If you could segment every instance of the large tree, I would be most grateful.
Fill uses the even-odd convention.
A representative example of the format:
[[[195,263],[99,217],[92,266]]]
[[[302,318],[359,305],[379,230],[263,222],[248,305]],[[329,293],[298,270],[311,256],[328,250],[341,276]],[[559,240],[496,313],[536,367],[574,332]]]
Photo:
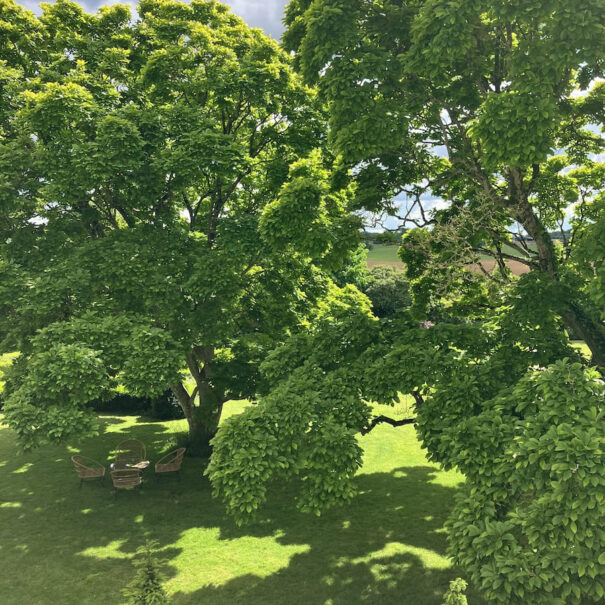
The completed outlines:
[[[5,413],[26,447],[41,441],[91,433],[96,422],[85,403],[123,387],[136,394],[152,394],[170,386],[188,420],[192,443],[203,450],[215,433],[225,400],[254,395],[258,389],[256,363],[325,289],[317,264],[332,267],[349,238],[356,239],[357,224],[348,217],[346,192],[333,189],[328,168],[331,161],[313,148],[322,147],[323,125],[312,93],[292,71],[288,56],[258,30],[250,29],[224,6],[213,1],[142,0],[135,19],[126,6],[103,7],[93,16],[67,0],[43,6],[39,19],[10,0],[0,0],[0,326],[1,349],[20,351],[7,380]]]
[[[553,305],[569,331],[589,345],[594,363],[605,368],[605,327],[603,323],[603,189],[605,169],[597,160],[605,145],[598,131],[603,122],[605,54],[605,9],[602,0],[587,0],[579,6],[562,0],[505,2],[498,0],[451,1],[359,0],[293,0],[288,7],[285,45],[294,52],[307,81],[316,84],[329,107],[332,145],[344,165],[356,167],[359,195],[368,209],[397,214],[409,226],[429,227],[431,232],[412,230],[405,241],[409,260],[425,276],[424,289],[439,290],[447,273],[484,255],[492,255],[505,275],[508,261],[518,261],[552,285]],[[444,199],[448,209],[434,214],[426,208],[430,199]],[[562,231],[561,246],[551,238],[554,230]],[[402,211],[394,199],[405,200]]]
[[[394,426],[414,424],[430,459],[448,469],[456,468],[467,477],[448,519],[450,554],[490,601],[503,604],[599,603],[605,593],[605,467],[602,462],[605,441],[602,376],[571,346],[550,301],[549,290],[527,276],[509,287],[493,287],[488,280],[476,285],[476,294],[442,300],[440,320],[420,322],[409,311],[381,321],[370,315],[370,302],[354,289],[335,291],[321,303],[311,321],[268,356],[261,366],[272,388],[257,405],[227,420],[218,432],[208,473],[215,490],[239,523],[258,513],[276,483],[293,478],[298,508],[318,514],[333,506],[352,501],[356,490],[355,474],[363,459],[363,436],[385,422]],[[414,399],[415,416],[375,415],[370,402],[394,405],[404,393]],[[468,317],[467,307],[475,308],[489,302],[481,316]]]
[[[309,83],[316,84],[330,111],[330,141],[342,167],[350,168],[357,183],[357,203],[370,210],[398,215],[410,226],[402,248],[414,296],[412,311],[381,322],[370,319],[367,300],[336,296],[309,326],[275,351],[262,366],[275,388],[255,409],[229,421],[218,435],[209,474],[217,492],[241,521],[256,511],[267,497],[273,479],[287,475],[301,476],[299,507],[317,512],[351,498],[355,487],[352,477],[363,456],[355,433],[366,433],[381,423],[414,423],[430,459],[463,472],[467,479],[448,522],[451,555],[489,600],[504,604],[601,602],[605,594],[604,465],[603,369],[605,365],[605,200],[603,193],[602,137],[605,49],[603,0],[572,4],[560,1],[342,0],[293,0],[288,7],[286,41]],[[373,417],[368,401],[393,404],[402,392],[415,397],[416,419]],[[477,275],[466,268],[484,254],[494,257],[496,269]],[[596,370],[570,346],[570,335],[586,341]],[[511,274],[510,260],[526,265],[528,273],[519,278]],[[392,200],[408,200],[402,212]]]

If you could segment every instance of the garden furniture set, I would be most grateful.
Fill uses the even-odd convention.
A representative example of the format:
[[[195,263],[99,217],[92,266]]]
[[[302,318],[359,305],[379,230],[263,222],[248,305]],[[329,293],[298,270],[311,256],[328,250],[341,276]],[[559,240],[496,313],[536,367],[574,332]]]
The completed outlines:
[[[146,447],[141,441],[134,439],[127,439],[118,444],[115,451],[115,460],[110,466],[110,473],[115,492],[120,489],[141,487],[143,471],[151,464],[146,458]],[[99,479],[103,484],[106,471],[105,467],[98,462],[88,457],[80,455],[75,455],[71,458],[80,480],[80,487],[85,479]],[[155,465],[155,472],[156,478],[174,472],[180,479],[180,470],[186,448],[178,448],[163,456]]]

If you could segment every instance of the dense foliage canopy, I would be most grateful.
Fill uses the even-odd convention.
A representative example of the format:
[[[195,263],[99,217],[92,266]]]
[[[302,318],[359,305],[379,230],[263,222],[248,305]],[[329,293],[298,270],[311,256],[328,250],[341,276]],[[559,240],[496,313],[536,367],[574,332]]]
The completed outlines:
[[[120,5],[87,16],[76,4],[60,0],[35,17],[9,0],[0,2],[0,184],[0,332],[3,350],[21,351],[7,382],[5,412],[25,445],[95,431],[87,402],[122,387],[134,394],[153,394],[170,384],[193,431],[205,442],[216,433],[222,405],[228,398],[260,395],[254,406],[226,421],[216,436],[208,472],[214,488],[240,523],[252,517],[266,501],[275,482],[296,478],[299,509],[316,513],[352,499],[363,454],[359,437],[381,423],[414,424],[431,460],[463,472],[468,480],[448,523],[451,555],[488,599],[501,605],[600,602],[605,595],[605,470],[604,464],[605,250],[604,142],[605,8],[603,1],[521,0],[291,0],[284,41],[308,85],[317,86],[318,96],[301,82],[285,52],[213,1],[142,0],[135,19]],[[401,251],[412,292],[392,309],[379,313],[379,282],[360,269],[357,208],[399,216],[406,230]],[[415,400],[415,418],[373,417],[370,401],[393,405],[404,393]],[[495,270],[468,271],[483,255],[494,258]],[[570,343],[571,337],[586,341],[593,367]],[[528,267],[525,276],[512,275],[511,260]]]
[[[256,365],[263,356],[326,290],[318,267],[332,267],[358,236],[358,223],[348,215],[348,193],[331,184],[329,156],[322,155],[324,125],[313,94],[292,70],[288,56],[258,30],[251,30],[219,2],[142,0],[135,19],[126,6],[103,7],[93,16],[66,0],[43,6],[40,18],[9,0],[0,0],[0,92],[0,338],[2,350],[20,351],[5,388],[5,416],[26,447],[43,440],[90,434],[96,422],[86,403],[120,388],[137,395],[152,395],[171,387],[202,447],[215,434],[224,401],[254,395],[258,389]],[[185,383],[186,371],[192,376],[194,387]]]
[[[604,421],[605,313],[604,266],[605,210],[603,192],[602,136],[605,53],[605,7],[601,0],[584,1],[581,8],[564,1],[336,0],[293,0],[288,7],[285,41],[308,82],[316,85],[329,110],[331,146],[340,166],[350,170],[356,185],[356,205],[397,216],[408,226],[401,253],[412,285],[413,304],[409,312],[384,321],[372,320],[364,299],[333,300],[310,325],[274,352],[262,367],[271,384],[278,385],[259,407],[229,422],[217,438],[217,451],[209,471],[216,490],[243,521],[265,501],[272,481],[287,474],[301,477],[299,507],[317,512],[351,498],[352,476],[363,455],[354,436],[392,419],[372,417],[367,401],[394,403],[403,392],[415,397],[417,429],[431,460],[463,472],[468,482],[449,519],[450,553],[490,601],[504,604],[600,602],[605,594]],[[595,369],[570,346],[570,337],[584,339],[590,350]],[[492,256],[496,269],[476,273],[467,269],[482,256]],[[528,272],[519,278],[510,270],[510,260],[526,265]],[[407,201],[402,212],[394,199]]]
[[[605,54],[605,11],[602,0],[583,1],[581,9],[564,0],[503,2],[499,0],[447,1],[293,0],[288,7],[285,45],[296,52],[297,61],[309,82],[317,83],[322,97],[329,106],[332,145],[344,166],[355,167],[359,198],[367,208],[397,213],[412,229],[405,238],[404,256],[427,299],[453,289],[459,268],[485,254],[494,255],[503,274],[511,258],[525,265],[551,285],[552,306],[570,331],[589,345],[595,363],[605,367],[605,328],[603,324],[603,189],[605,169],[597,160],[605,145],[597,130],[603,121]],[[448,202],[446,208],[431,214],[425,204],[436,197]],[[556,245],[548,231],[563,230],[563,246]],[[402,195],[409,201],[402,214],[392,200]],[[472,280],[467,274],[462,285]]]

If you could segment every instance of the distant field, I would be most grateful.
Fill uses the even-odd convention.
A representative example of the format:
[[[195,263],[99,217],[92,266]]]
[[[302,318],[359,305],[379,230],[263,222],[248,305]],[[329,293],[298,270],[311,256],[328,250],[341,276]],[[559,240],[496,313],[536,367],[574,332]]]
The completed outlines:
[[[368,250],[368,263],[393,262],[400,262],[397,252],[399,247],[398,245],[375,244],[372,250]],[[509,246],[503,246],[503,252],[507,254],[512,254],[519,256],[518,252]],[[481,260],[491,259],[493,258],[486,254],[481,256]],[[535,244],[528,244],[531,249],[535,249]]]
[[[397,253],[399,246],[397,245],[393,245],[375,244],[371,250],[368,250],[368,258],[367,256],[368,263],[393,262],[401,263]]]
[[[403,269],[404,267],[397,254],[398,249],[398,245],[392,245],[376,244],[372,250],[368,250],[367,264],[370,268],[379,265],[388,265]],[[517,261],[509,261],[508,265],[516,276],[529,272],[528,267]],[[481,258],[481,264],[484,270],[491,272],[494,268],[496,264],[496,260],[484,254]],[[471,271],[479,273],[482,270],[476,265],[470,266]],[[510,253],[515,252],[511,249],[504,248],[504,251]]]

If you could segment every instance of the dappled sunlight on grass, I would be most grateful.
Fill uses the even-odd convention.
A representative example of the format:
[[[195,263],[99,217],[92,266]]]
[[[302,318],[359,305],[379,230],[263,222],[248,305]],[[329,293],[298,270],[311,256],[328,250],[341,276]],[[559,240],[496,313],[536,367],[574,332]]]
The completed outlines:
[[[125,540],[114,540],[110,543],[101,547],[93,547],[87,548],[76,554],[81,556],[102,559],[127,559],[128,555],[120,550],[124,546]]]
[[[0,508],[18,508],[22,507],[22,503],[20,502],[3,502],[1,503],[0,504]]]
[[[591,358],[591,352],[589,348],[585,342],[583,341],[577,340],[579,341],[572,341],[572,346],[583,355],[586,359],[590,360]]]
[[[383,561],[398,554],[404,554],[408,553],[417,557],[425,561],[425,566],[436,569],[447,569],[452,565],[448,558],[437,554],[432,550],[409,546],[398,543],[388,543],[384,548],[371,554],[371,558],[362,558],[353,561],[354,563],[366,560],[370,561]]]
[[[152,463],[171,447],[179,433],[186,429],[186,421],[154,422],[134,417],[102,416],[102,435],[67,446],[46,446],[30,453],[17,455],[14,435],[6,428],[0,429],[0,550],[4,567],[0,579],[0,601],[5,605],[29,604],[94,605],[102,594],[105,605],[117,605],[122,602],[120,590],[132,576],[131,556],[147,538],[157,540],[166,576],[166,587],[177,605],[210,604],[275,605],[320,604],[347,605],[355,603],[438,605],[449,581],[458,575],[445,556],[443,523],[462,478],[456,473],[445,473],[426,462],[411,426],[396,428],[382,425],[360,440],[366,450],[365,463],[357,478],[358,494],[350,506],[329,511],[319,519],[298,513],[293,509],[293,486],[280,483],[273,488],[272,499],[256,522],[239,529],[226,514],[221,503],[212,498],[208,480],[203,475],[205,460],[185,458],[181,481],[168,477],[155,481],[152,467],[146,471],[143,489],[112,496],[111,481],[86,483],[80,488],[69,458],[75,450],[109,465],[115,445],[126,436],[143,440]],[[226,416],[240,413],[247,403],[239,402],[226,405]],[[22,570],[28,571],[28,582],[22,582]]]
[[[302,544],[279,545],[279,536],[254,537],[242,535],[231,539],[221,539],[221,532],[219,528],[209,529],[196,528],[185,532],[174,545],[180,549],[180,553],[171,563],[185,571],[190,589],[198,589],[209,584],[217,587],[240,575],[253,574],[259,578],[267,577],[288,566],[294,555],[309,553],[310,545]],[[180,574],[167,583],[167,588],[174,592],[183,589],[183,582]],[[208,544],[202,553],[194,546],[200,542]],[[199,573],[202,566],[207,570],[203,573]]]
[[[27,471],[33,467],[33,463],[27,463],[23,465],[23,466],[12,471],[13,474],[18,474],[27,472]]]

